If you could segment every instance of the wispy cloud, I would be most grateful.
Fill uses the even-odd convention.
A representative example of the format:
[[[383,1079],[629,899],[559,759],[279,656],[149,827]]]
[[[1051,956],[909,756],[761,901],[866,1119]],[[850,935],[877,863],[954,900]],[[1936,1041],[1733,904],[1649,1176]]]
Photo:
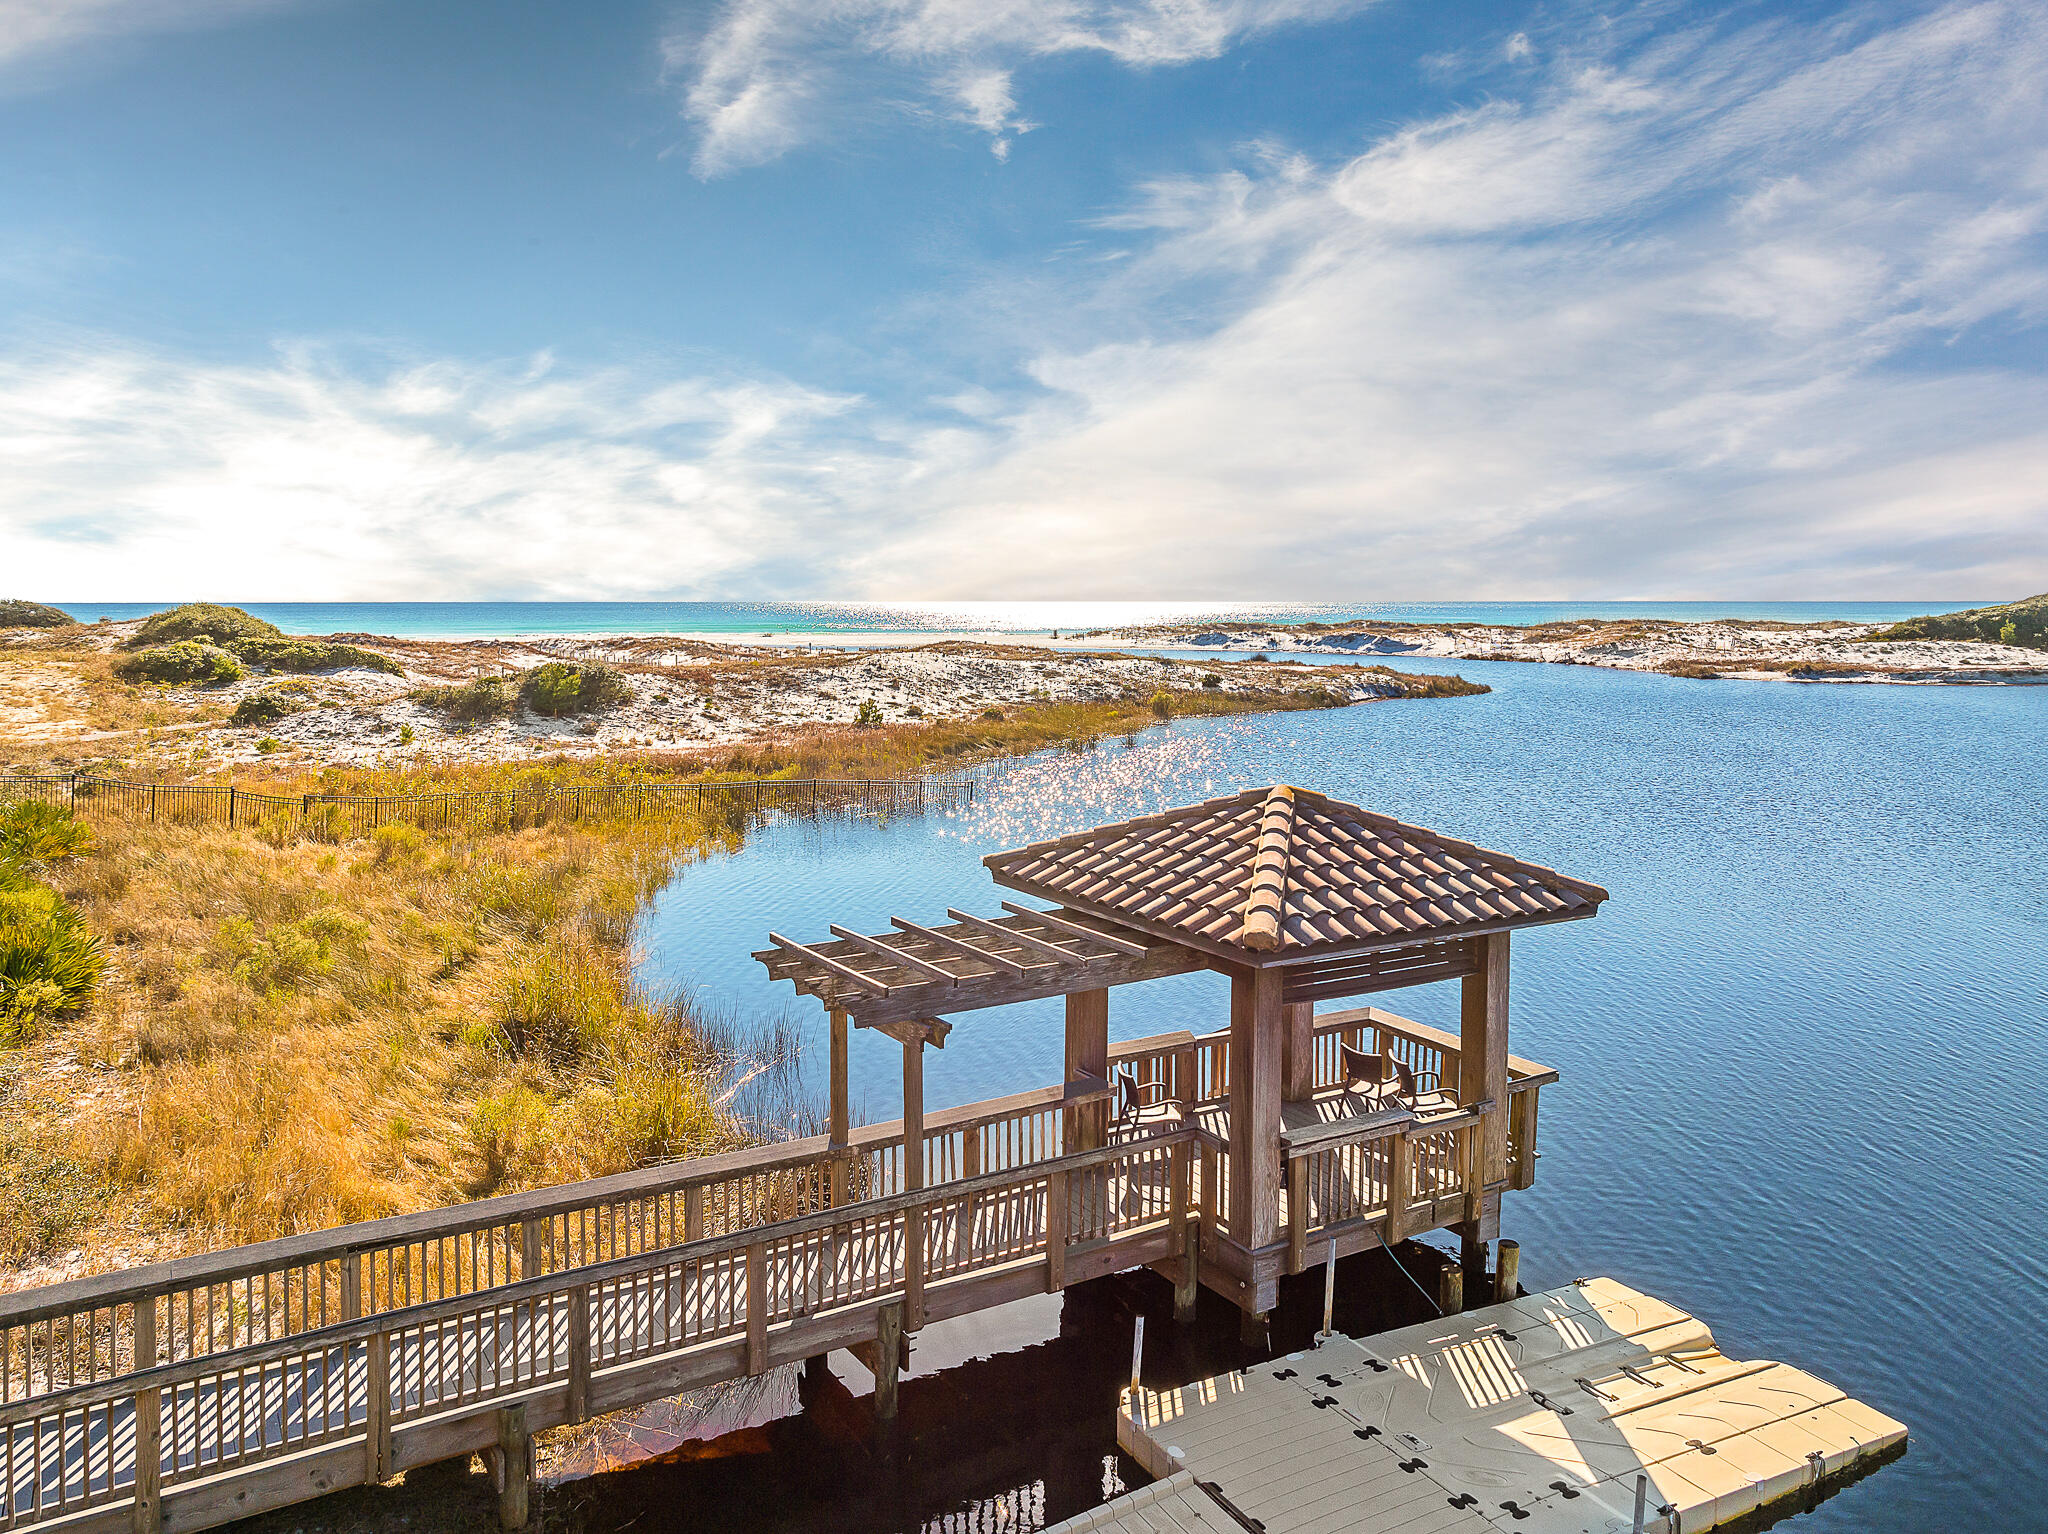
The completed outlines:
[[[1329,18],[1362,8],[1369,0],[722,0],[706,21],[678,29],[662,41],[667,70],[681,85],[685,113],[697,132],[692,164],[709,177],[766,162],[831,131],[837,123],[892,92],[923,100],[935,114],[980,129],[1000,157],[1031,124],[1018,115],[1011,76],[1028,60],[1064,53],[1097,53],[1138,69],[1217,57],[1242,38],[1282,26]]]
[[[28,589],[129,594],[254,592],[312,596],[340,591],[401,597],[513,592],[578,596],[602,589],[675,594],[800,580],[809,563],[790,554],[819,545],[846,502],[874,491],[831,454],[831,423],[858,402],[770,380],[653,377],[647,370],[559,372],[546,357],[500,366],[402,364],[298,349],[262,366],[193,366],[84,339],[0,364],[0,460],[12,466],[0,529],[14,582]]]
[[[2048,316],[2048,17],[2031,4],[1946,6],[1899,25],[1711,27],[1593,50],[1554,30],[1534,38],[1522,88],[1385,135],[1340,163],[1253,145],[1235,171],[1151,184],[1098,230],[1126,259],[1002,268],[919,313],[919,333],[972,338],[979,380],[971,389],[933,363],[924,405],[693,369],[391,362],[302,349],[245,368],[195,364],[93,340],[12,353],[0,364],[0,547],[30,594],[347,596],[757,594],[968,597],[1987,596],[2048,587],[2048,367],[2035,340]]]
[[[86,43],[215,24],[256,11],[280,8],[293,0],[0,0],[0,80],[18,80],[23,67],[57,58]]]

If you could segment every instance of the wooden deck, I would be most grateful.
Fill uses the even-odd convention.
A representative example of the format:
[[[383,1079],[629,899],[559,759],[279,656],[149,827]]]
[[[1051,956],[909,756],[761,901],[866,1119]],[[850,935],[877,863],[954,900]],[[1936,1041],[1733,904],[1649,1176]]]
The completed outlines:
[[[1519,1061],[1511,1179],[1481,1186],[1472,1173],[1473,1113],[1351,1115],[1335,1094],[1337,1040],[1368,1041],[1456,1079],[1456,1039],[1372,1008],[1318,1020],[1314,1091],[1287,1111],[1287,1241],[1249,1250],[1229,1232],[1228,1052],[1222,1035],[1175,1034],[1114,1047],[1111,1057],[1173,1087],[1194,1108],[1183,1128],[1071,1150],[1078,1115],[1099,1110],[1106,1089],[1087,1080],[928,1116],[913,1146],[917,1176],[907,1177],[902,1124],[852,1131],[843,1145],[816,1138],[250,1247],[0,1298],[0,1528],[194,1530],[499,1443],[508,1407],[534,1432],[1144,1264],[1234,1296],[1264,1275],[1454,1220],[1533,1174],[1534,1095],[1554,1074]]]

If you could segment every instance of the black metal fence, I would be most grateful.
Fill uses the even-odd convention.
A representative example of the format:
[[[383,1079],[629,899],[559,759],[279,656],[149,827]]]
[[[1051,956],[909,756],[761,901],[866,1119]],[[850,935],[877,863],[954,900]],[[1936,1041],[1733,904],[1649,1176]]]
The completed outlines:
[[[868,809],[909,812],[973,802],[975,783],[970,777],[891,779],[776,779],[658,784],[622,784],[381,796],[318,794],[285,795],[229,786],[135,783],[85,775],[0,775],[0,802],[26,799],[62,805],[81,815],[110,815],[180,824],[257,827],[295,821],[304,829],[332,837],[362,836],[385,824],[402,823],[429,829],[501,829],[594,816],[640,817],[680,808],[741,818],[773,810],[809,815]]]

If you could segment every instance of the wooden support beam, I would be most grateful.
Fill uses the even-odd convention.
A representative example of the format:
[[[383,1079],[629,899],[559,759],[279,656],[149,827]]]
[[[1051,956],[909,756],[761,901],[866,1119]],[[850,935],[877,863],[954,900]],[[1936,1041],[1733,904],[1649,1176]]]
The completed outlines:
[[[836,936],[878,956],[937,982],[950,986],[957,983],[958,977],[939,966],[879,939],[862,934],[835,923],[828,928]]]
[[[941,1018],[922,1018],[870,1023],[862,1023],[863,1027],[870,1027],[906,1046],[928,1044],[935,1048],[943,1048],[945,1040],[952,1030],[952,1024]]]
[[[877,1318],[877,1338],[874,1351],[875,1399],[875,1416],[882,1422],[894,1421],[898,1410],[898,1381],[904,1325],[903,1309],[900,1303],[891,1303],[880,1308]]]
[[[1479,1180],[1488,1186],[1505,1180],[1508,1174],[1508,1084],[1509,936],[1498,932],[1481,939],[1476,970],[1461,981],[1459,1102],[1466,1106],[1490,1099],[1493,1105],[1482,1117],[1479,1133]]]
[[[767,1259],[765,1243],[753,1242],[745,1250],[746,1302],[746,1371],[749,1377],[764,1373],[767,1367],[768,1294],[767,1287]]]
[[[849,1083],[849,1027],[846,1011],[834,1008],[830,1013],[830,1098],[828,1128],[828,1143],[835,1148],[846,1146],[850,1133]]]
[[[824,969],[838,978],[876,995],[885,997],[891,994],[892,987],[839,960],[826,955],[771,931],[769,935],[770,942],[777,947]]]
[[[1181,1143],[1175,1145],[1172,1154],[1172,1206],[1174,1220],[1180,1236],[1174,1295],[1174,1317],[1176,1325],[1189,1325],[1195,1320],[1199,1277],[1201,1226],[1199,1213],[1193,1206],[1192,1189],[1195,1151],[1192,1145]]]
[[[1229,1058],[1230,1086],[1230,1226],[1232,1239],[1254,1250],[1272,1244],[1278,1237],[1281,1136],[1282,975],[1276,968],[1233,972]]]
[[[524,1402],[497,1410],[497,1443],[494,1468],[497,1485],[499,1522],[502,1529],[512,1532],[526,1528],[530,1515],[530,1485],[532,1469],[532,1444]]]
[[[1106,988],[1070,993],[1065,1000],[1065,1080],[1068,1084],[1084,1078],[1108,1080],[1108,992]],[[1082,1104],[1064,1111],[1063,1135],[1065,1151],[1099,1149],[1106,1143],[1109,1105],[1106,1101]]]
[[[1413,1177],[1411,1141],[1406,1133],[1392,1135],[1386,1142],[1388,1175],[1387,1204],[1383,1230],[1384,1238],[1390,1247],[1405,1239],[1408,1233],[1408,1208],[1412,1194]]]
[[[1304,1155],[1290,1158],[1288,1165],[1288,1235],[1289,1249],[1288,1272],[1293,1275],[1302,1272],[1306,1265],[1306,1239],[1308,1210],[1307,1159]]]
[[[1144,957],[1151,951],[1149,946],[1121,937],[1106,934],[1057,914],[1025,907],[1009,901],[1002,901],[1002,908],[1009,913],[1035,920],[1055,931],[1095,943],[1127,956]]]
[[[587,1285],[576,1285],[570,1289],[567,1298],[568,1386],[568,1421],[579,1423],[588,1419],[590,1380],[592,1369],[590,1338],[590,1292]]]
[[[1538,1087],[1527,1087],[1511,1094],[1511,1142],[1514,1152],[1514,1161],[1509,1184],[1516,1189],[1527,1189],[1533,1185],[1536,1167]]]
[[[133,1534],[158,1534],[162,1524],[161,1491],[161,1394],[156,1388],[137,1392],[134,1402],[135,1472],[133,1491]],[[136,1304],[134,1311],[133,1364],[137,1371],[150,1368],[158,1363],[155,1300],[153,1295]],[[12,1429],[0,1430],[0,1441],[11,1441]]]
[[[1312,1002],[1283,1003],[1283,1036],[1282,1095],[1285,1102],[1305,1102],[1313,1099],[1315,1088],[1314,1038],[1314,1007]]]
[[[1073,965],[1088,962],[1085,958],[1055,944],[1021,931],[1014,927],[1004,927],[992,921],[949,907],[946,914],[955,921],[1001,939],[1009,940],[1046,955],[1062,965]]]
[[[1070,1222],[1069,1216],[1070,1174],[1062,1169],[1056,1169],[1049,1174],[1047,1195],[1046,1240],[1048,1263],[1046,1287],[1048,1292],[1057,1293],[1065,1287],[1066,1252]]]
[[[901,918],[891,917],[891,923],[898,929],[923,938],[937,946],[943,947],[1015,975],[1025,974],[1031,967],[1011,958],[987,950],[956,935],[925,927]]]
[[[906,1191],[922,1190],[926,1185],[922,1043],[905,1043],[903,1053],[903,1186]],[[914,1332],[922,1328],[925,1248],[925,1215],[920,1207],[905,1210],[904,1251],[905,1296],[900,1317],[904,1329]]]
[[[390,1371],[390,1336],[380,1331],[369,1338],[366,1353],[367,1418],[364,1451],[364,1482],[371,1485],[381,1484],[391,1476]]]

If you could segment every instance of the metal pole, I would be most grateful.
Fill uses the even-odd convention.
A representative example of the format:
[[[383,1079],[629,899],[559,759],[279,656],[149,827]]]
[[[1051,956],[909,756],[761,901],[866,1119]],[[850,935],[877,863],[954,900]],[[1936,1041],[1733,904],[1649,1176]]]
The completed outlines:
[[[1648,1478],[1646,1474],[1639,1474],[1636,1483],[1633,1525],[1633,1534],[1644,1534],[1647,1505]]]
[[[1134,1322],[1131,1377],[1131,1387],[1134,1397],[1140,1385],[1144,1330],[1144,1315],[1138,1315]]]

